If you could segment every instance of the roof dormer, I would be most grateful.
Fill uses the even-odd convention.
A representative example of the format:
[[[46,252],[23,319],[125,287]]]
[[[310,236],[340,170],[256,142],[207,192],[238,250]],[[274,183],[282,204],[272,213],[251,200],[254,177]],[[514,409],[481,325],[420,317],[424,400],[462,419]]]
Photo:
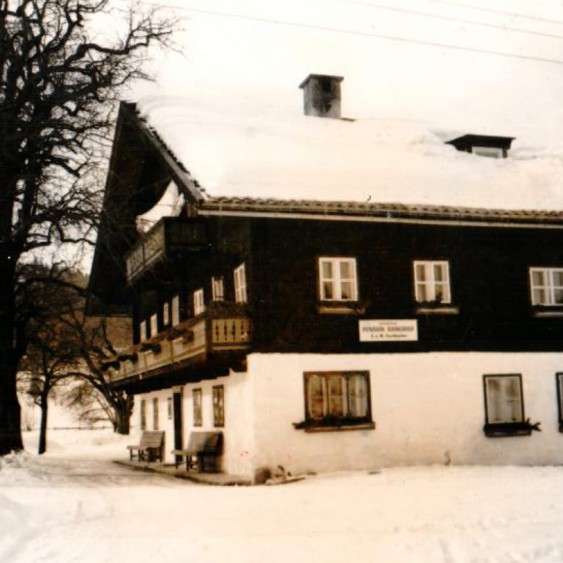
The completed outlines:
[[[336,76],[315,74],[311,74],[298,86],[304,90],[304,115],[340,119],[341,115],[341,91],[340,84],[344,77]]]
[[[452,144],[458,151],[467,152],[481,156],[492,158],[506,158],[514,137],[508,137],[484,135],[467,134],[446,142],[446,144]]]

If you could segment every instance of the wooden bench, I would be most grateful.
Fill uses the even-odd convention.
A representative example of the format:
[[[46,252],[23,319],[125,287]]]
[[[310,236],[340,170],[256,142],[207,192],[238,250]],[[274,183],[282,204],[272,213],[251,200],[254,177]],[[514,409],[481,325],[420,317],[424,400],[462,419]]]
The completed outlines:
[[[186,458],[186,471],[196,467],[199,472],[218,472],[218,459],[222,452],[222,446],[223,436],[221,432],[200,432],[191,432],[186,450],[173,450],[172,453],[175,457],[175,465],[177,469],[182,459]]]
[[[163,461],[163,453],[164,431],[143,431],[139,445],[128,445],[127,448],[130,453],[130,460],[133,461],[135,452],[137,456],[138,461]]]

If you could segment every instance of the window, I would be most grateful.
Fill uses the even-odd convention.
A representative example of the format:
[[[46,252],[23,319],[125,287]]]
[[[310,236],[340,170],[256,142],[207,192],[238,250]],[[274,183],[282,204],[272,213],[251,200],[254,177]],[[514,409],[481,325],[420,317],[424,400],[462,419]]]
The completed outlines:
[[[193,294],[193,312],[194,316],[201,314],[205,311],[204,290],[202,289],[197,289]]]
[[[522,379],[520,374],[503,374],[499,375],[484,375],[485,416],[486,420],[485,433],[488,437],[511,435],[529,435],[532,429],[531,425],[525,420],[522,385]]]
[[[146,430],[146,402],[143,398],[140,402],[140,429],[142,430]]]
[[[158,315],[154,314],[150,317],[150,336],[156,336],[158,333],[158,321],[157,316]]]
[[[162,313],[163,326],[168,326],[170,321],[170,307],[168,302],[167,302],[163,304]]]
[[[305,393],[305,420],[304,427],[335,427],[361,425],[369,424],[372,428],[369,371],[348,371],[346,372],[308,372],[304,373]]]
[[[530,269],[530,277],[532,305],[552,306],[563,305],[563,268],[540,268],[534,267]]]
[[[246,277],[245,264],[242,264],[234,270],[234,281],[235,301],[238,303],[247,303],[247,286]]]
[[[221,386],[213,386],[213,422],[215,427],[224,427],[224,388],[221,384]]]
[[[472,149],[472,153],[480,156],[492,158],[503,158],[504,156],[503,149],[498,147],[473,146]]]
[[[447,261],[414,261],[414,268],[415,292],[415,300],[420,303],[428,303],[447,304],[451,303],[450,285],[449,276],[449,265]]]
[[[153,401],[153,429],[155,430],[159,430],[159,405],[158,398],[154,398]]]
[[[563,433],[563,373],[557,373],[556,375],[557,393],[558,402],[559,424],[559,431]]]
[[[139,326],[140,339],[141,343],[147,340],[147,325],[146,321],[142,321]]]
[[[358,297],[356,268],[356,258],[319,258],[319,293],[321,301],[357,301]]]
[[[167,416],[168,420],[172,420],[173,416],[173,401],[172,397],[168,397],[167,400]]]
[[[202,389],[193,389],[193,426],[202,426]]]
[[[213,301],[224,301],[224,281],[223,277],[212,277],[212,297]]]
[[[172,305],[171,318],[172,326],[176,326],[180,321],[180,300],[178,295],[177,295],[173,297],[172,301]]]

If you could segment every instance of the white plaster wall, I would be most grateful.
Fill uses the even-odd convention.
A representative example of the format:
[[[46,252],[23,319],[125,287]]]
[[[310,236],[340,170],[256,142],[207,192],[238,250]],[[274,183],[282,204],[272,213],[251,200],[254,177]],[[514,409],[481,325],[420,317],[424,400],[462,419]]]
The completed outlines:
[[[159,410],[158,430],[165,431],[164,444],[164,461],[170,463],[174,461],[173,457],[170,452],[174,447],[173,420],[168,418],[167,399],[172,396],[172,389],[165,389],[135,396],[134,408],[131,419],[131,428],[130,432],[131,438],[131,444],[138,444],[140,439],[141,432],[140,425],[140,406],[143,399],[146,401],[146,430],[154,430],[153,403],[154,398],[158,398],[158,412]]]
[[[245,373],[232,373],[231,376],[184,385],[182,389],[184,447],[186,447],[191,431],[221,431],[224,435],[223,454],[220,464],[221,470],[229,474],[249,476],[253,475],[253,457],[255,453],[252,434],[253,426],[253,414],[250,401],[252,384]],[[135,406],[131,421],[131,444],[138,443],[140,436],[140,405],[143,398],[147,403],[146,412],[147,430],[153,430],[153,398],[159,398],[159,429],[165,431],[165,463],[174,463],[174,457],[171,452],[174,448],[174,420],[167,417],[167,399],[172,396],[174,390],[170,389],[135,395]],[[225,400],[225,427],[214,427],[213,418],[212,389],[214,385],[223,385]],[[193,389],[202,389],[202,425],[194,428],[193,419]]]
[[[542,353],[473,353],[440,353],[357,355],[300,355],[254,354],[248,357],[248,376],[253,382],[253,403],[256,444],[256,451],[252,459],[255,467],[283,465],[287,469],[295,471],[323,471],[370,468],[402,464],[420,464],[445,463],[448,459],[455,464],[563,464],[563,434],[559,433],[555,373],[563,370],[563,355]],[[303,371],[366,370],[370,371],[372,411],[376,429],[310,433],[294,429],[292,423],[304,420],[304,394]],[[532,423],[541,421],[542,432],[533,432],[530,437],[486,438],[482,430],[485,421],[482,376],[486,374],[522,373],[525,413]]]
[[[184,385],[183,391],[184,425],[183,430],[186,444],[192,431],[220,431],[224,433],[223,454],[220,465],[222,471],[235,475],[252,475],[252,453],[254,449],[252,441],[253,415],[250,405],[251,384],[246,373],[232,373],[227,377],[222,377],[212,380]],[[214,427],[213,418],[212,388],[217,385],[224,385],[225,413],[225,423],[223,427]],[[193,389],[202,389],[202,425],[197,427],[193,425]]]

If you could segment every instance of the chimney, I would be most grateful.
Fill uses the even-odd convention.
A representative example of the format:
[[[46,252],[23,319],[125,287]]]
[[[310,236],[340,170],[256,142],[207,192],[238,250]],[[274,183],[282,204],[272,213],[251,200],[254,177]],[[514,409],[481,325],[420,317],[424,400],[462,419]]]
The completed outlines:
[[[323,117],[340,119],[341,115],[341,93],[340,84],[344,77],[325,75],[311,74],[298,86],[304,90],[304,114],[310,116]]]

